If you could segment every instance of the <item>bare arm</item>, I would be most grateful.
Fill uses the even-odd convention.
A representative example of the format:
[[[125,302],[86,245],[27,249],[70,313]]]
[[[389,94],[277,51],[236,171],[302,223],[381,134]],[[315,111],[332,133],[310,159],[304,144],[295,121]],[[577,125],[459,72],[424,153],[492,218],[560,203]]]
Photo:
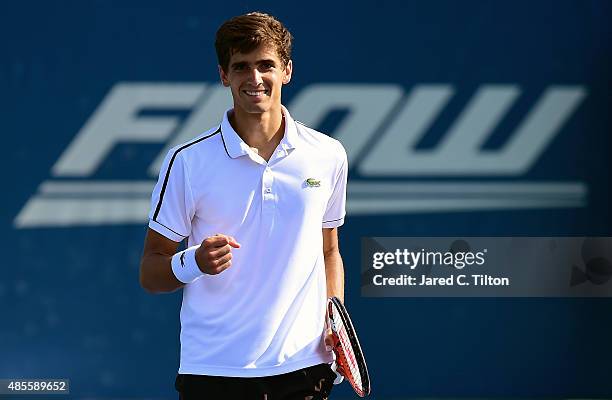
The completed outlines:
[[[140,266],[140,284],[146,290],[152,293],[163,293],[172,292],[182,287],[184,284],[177,279],[172,271],[171,264],[171,258],[176,253],[179,243],[173,241],[153,230],[149,228],[145,240],[143,253]]]
[[[342,259],[339,250],[337,228],[323,228],[323,249],[326,275],[327,285],[327,297],[336,296],[344,303],[344,271]]]
[[[185,285],[177,279],[172,270],[171,260],[179,244],[149,228],[146,236],[140,268],[140,284],[146,290],[153,293],[165,293],[174,291]],[[240,244],[232,237],[220,234],[204,239],[201,245],[196,251],[196,263],[203,274],[215,275],[220,273],[231,266],[231,248],[240,248]]]

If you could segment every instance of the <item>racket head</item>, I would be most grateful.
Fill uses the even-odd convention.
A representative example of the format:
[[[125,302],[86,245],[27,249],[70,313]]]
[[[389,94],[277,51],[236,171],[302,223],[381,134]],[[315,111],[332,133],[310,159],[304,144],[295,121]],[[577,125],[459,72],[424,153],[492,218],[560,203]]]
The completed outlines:
[[[357,395],[361,397],[369,396],[371,390],[369,376],[364,356],[351,320],[345,307],[337,297],[332,297],[328,299],[327,308],[328,322],[332,332],[333,344],[333,350],[336,356],[336,362],[339,368],[339,371],[352,386]]]

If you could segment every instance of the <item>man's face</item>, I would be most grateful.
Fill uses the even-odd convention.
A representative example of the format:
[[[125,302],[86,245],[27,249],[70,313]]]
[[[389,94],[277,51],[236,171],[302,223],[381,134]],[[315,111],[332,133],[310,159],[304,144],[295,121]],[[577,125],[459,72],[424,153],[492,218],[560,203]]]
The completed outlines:
[[[281,93],[282,85],[287,83],[291,80],[292,64],[291,60],[285,68],[276,51],[272,46],[263,45],[248,54],[236,53],[231,56],[227,72],[219,67],[221,79],[224,85],[231,88],[235,109],[239,108],[246,113],[263,113],[280,108]]]

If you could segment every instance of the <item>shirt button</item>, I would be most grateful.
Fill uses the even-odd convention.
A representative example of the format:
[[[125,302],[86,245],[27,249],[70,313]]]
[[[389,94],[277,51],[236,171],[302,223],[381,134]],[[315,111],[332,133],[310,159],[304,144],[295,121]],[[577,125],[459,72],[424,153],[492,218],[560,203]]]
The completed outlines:
[[[271,188],[266,188],[265,192],[266,190],[266,193],[271,193]]]

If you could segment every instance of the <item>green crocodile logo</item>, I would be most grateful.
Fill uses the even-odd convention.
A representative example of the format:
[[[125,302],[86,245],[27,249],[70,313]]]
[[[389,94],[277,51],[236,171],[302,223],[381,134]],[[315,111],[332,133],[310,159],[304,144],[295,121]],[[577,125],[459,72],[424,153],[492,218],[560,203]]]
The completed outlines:
[[[305,182],[307,186],[312,187],[320,187],[320,180],[317,180],[313,178],[307,178]]]

